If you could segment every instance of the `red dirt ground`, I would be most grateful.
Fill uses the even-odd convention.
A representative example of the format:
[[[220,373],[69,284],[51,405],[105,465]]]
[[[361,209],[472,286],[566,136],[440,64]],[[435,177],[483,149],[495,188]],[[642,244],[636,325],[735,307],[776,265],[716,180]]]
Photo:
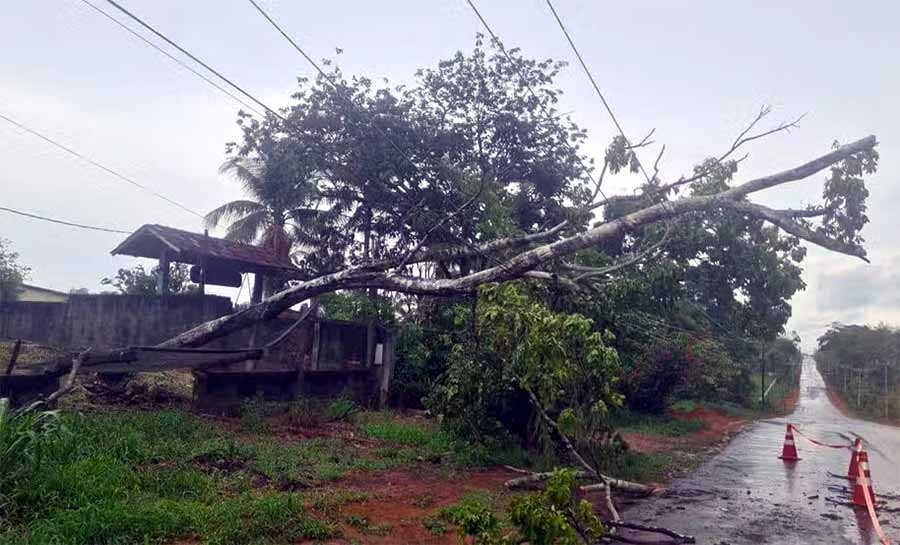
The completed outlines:
[[[789,414],[793,413],[796,408],[797,404],[799,400],[800,391],[798,386],[792,390],[786,398],[784,402],[785,414]]]
[[[475,491],[497,493],[504,490],[503,482],[517,475],[503,468],[463,473],[448,473],[434,469],[426,468],[414,473],[402,470],[373,474],[360,474],[351,476],[338,482],[335,487],[345,491],[358,491],[367,493],[370,497],[365,501],[347,504],[341,508],[341,518],[344,522],[350,516],[363,517],[372,526],[390,527],[386,535],[375,535],[371,532],[362,531],[346,523],[342,524],[343,537],[328,541],[325,545],[344,545],[356,542],[374,545],[420,544],[425,545],[450,545],[459,543],[455,528],[449,527],[444,535],[435,535],[423,526],[423,520],[435,515],[443,508],[458,502],[465,494]]]
[[[702,407],[698,407],[691,411],[673,411],[669,414],[675,418],[689,420],[701,420],[706,424],[705,428],[691,434],[680,436],[666,436],[634,432],[626,432],[622,434],[631,447],[637,451],[647,453],[670,452],[674,450],[693,452],[704,450],[713,445],[722,443],[726,441],[746,424],[746,419],[730,416],[722,412]]]

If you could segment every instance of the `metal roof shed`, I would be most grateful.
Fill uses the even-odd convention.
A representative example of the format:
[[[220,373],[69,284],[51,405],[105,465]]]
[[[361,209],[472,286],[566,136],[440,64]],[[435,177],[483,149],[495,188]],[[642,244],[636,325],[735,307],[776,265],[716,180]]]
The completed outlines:
[[[258,281],[262,276],[294,275],[299,271],[288,259],[282,258],[269,249],[155,224],[146,224],[135,231],[111,251],[111,255],[127,255],[159,260],[161,272],[159,290],[162,294],[168,291],[168,267],[171,262],[192,264],[198,267],[192,270],[191,278],[202,285],[208,283],[234,286],[234,277],[247,272],[257,274]]]

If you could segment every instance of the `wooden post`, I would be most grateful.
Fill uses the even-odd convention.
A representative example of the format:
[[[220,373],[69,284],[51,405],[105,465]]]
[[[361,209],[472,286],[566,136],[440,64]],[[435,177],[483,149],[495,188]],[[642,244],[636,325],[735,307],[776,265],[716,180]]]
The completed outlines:
[[[386,408],[388,403],[389,391],[395,364],[394,359],[394,332],[386,331],[383,345],[381,377],[378,401],[378,409],[382,410]]]
[[[163,248],[159,261],[158,291],[159,295],[165,295],[169,293],[170,282],[169,267],[170,263],[167,249]]]
[[[885,415],[884,416],[886,420],[889,418],[889,406],[888,383],[888,371],[887,362],[885,362],[883,369],[883,390]]]
[[[208,261],[207,257],[208,247],[208,229],[204,229],[203,251],[199,259],[200,273],[199,293],[203,295],[205,294],[206,274]]]
[[[254,280],[251,297],[251,304],[255,304],[261,302],[263,294],[264,276],[262,273],[254,273]]]
[[[20,352],[22,341],[23,340],[19,339],[15,343],[11,355],[10,360],[5,370],[5,375],[11,375],[12,371],[15,366]]]
[[[365,367],[372,367],[374,363],[375,343],[375,325],[374,318],[370,317],[367,323],[366,338]]]
[[[320,320],[316,319],[313,328],[313,336],[311,354],[310,368],[313,370],[319,370],[320,335],[321,324]]]

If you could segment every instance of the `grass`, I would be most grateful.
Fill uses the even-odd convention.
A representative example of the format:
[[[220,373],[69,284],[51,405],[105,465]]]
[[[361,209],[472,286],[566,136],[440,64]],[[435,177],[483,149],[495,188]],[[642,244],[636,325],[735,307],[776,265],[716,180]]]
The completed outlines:
[[[341,504],[366,499],[364,494],[346,491],[299,493],[294,490],[321,486],[354,471],[373,471],[412,465],[460,448],[447,434],[421,425],[395,421],[383,413],[366,418],[359,431],[384,443],[381,448],[366,448],[340,438],[324,437],[298,441],[284,440],[266,431],[265,420],[239,418],[240,433],[220,422],[207,420],[176,410],[152,412],[115,412],[103,414],[65,414],[60,419],[65,431],[43,447],[41,470],[16,475],[0,499],[0,518],[5,522],[0,532],[0,545],[19,545],[51,543],[105,544],[160,543],[193,536],[210,545],[286,543],[304,539],[321,540],[337,535]],[[368,524],[367,533],[385,533],[391,529]]]
[[[610,460],[605,464],[604,471],[621,479],[645,483],[650,482],[662,482],[676,465],[676,461],[672,455],[664,453],[643,453],[635,451],[628,451]]]
[[[715,410],[734,418],[739,418],[752,419],[760,416],[759,412],[750,408],[734,403],[723,401],[706,401],[684,400],[677,400],[668,407],[673,410],[685,412],[691,412],[699,408]]]
[[[620,431],[669,436],[678,436],[693,433],[705,429],[706,424],[699,420],[676,419],[669,416],[640,413],[629,411],[621,411],[613,417],[613,426]]]

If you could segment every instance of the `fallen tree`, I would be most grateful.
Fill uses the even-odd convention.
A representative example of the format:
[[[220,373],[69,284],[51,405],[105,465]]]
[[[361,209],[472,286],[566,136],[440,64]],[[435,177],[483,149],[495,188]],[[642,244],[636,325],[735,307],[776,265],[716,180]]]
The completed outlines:
[[[846,221],[847,216],[858,212],[858,203],[846,196],[839,182],[874,172],[877,164],[876,136],[869,136],[839,147],[823,155],[793,168],[748,181],[713,194],[666,199],[612,220],[579,230],[563,223],[544,231],[491,241],[480,245],[417,249],[414,255],[368,261],[297,283],[241,311],[206,322],[160,343],[157,348],[199,348],[212,341],[278,316],[284,311],[310,298],[339,290],[372,288],[418,295],[447,296],[473,293],[481,285],[527,278],[542,280],[561,280],[576,289],[597,289],[596,277],[575,266],[570,274],[544,268],[549,264],[623,234],[632,234],[644,227],[694,213],[728,210],[771,223],[791,235],[829,250],[868,261],[856,223]],[[747,200],[750,195],[808,178],[827,169],[831,169],[831,177],[826,181],[822,204],[804,209],[775,209]],[[485,266],[467,274],[449,278],[419,278],[407,273],[412,265],[434,261],[449,256],[482,256]],[[90,362],[134,362],[133,355],[122,349],[92,352]],[[45,364],[46,372],[59,376],[68,370],[72,362],[67,359]],[[811,218],[821,218],[820,225],[813,226]],[[857,210],[847,210],[848,205],[856,206]],[[222,360],[235,361],[233,355]]]

